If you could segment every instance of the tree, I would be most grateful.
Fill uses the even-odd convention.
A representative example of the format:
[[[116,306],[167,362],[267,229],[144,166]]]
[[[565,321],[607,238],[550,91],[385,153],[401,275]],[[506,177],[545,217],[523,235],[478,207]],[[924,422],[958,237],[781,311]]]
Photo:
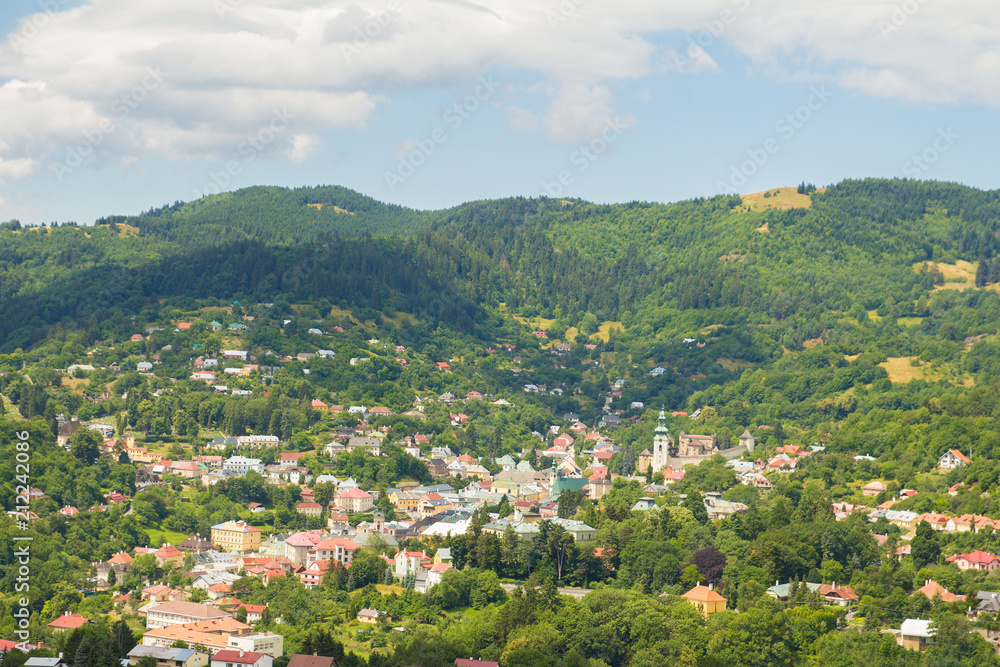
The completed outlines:
[[[726,566],[726,558],[717,548],[711,547],[696,552],[692,557],[691,563],[695,565],[700,575],[709,583],[716,585],[720,583],[723,572]]]
[[[107,581],[109,587],[114,587],[117,582],[117,579],[114,567],[111,567],[109,571],[108,570]]]
[[[72,454],[82,463],[86,465],[92,465],[96,462],[100,455],[100,451],[99,447],[103,441],[100,433],[90,428],[80,427],[70,439],[70,449]]]
[[[911,556],[918,565],[922,566],[928,564],[933,564],[937,562],[941,552],[941,546],[939,542],[937,533],[929,523],[922,521],[916,527],[915,535],[911,542]]]
[[[682,506],[690,510],[692,514],[698,522],[704,524],[708,522],[708,514],[704,503],[704,499],[701,493],[696,490],[689,490]]]

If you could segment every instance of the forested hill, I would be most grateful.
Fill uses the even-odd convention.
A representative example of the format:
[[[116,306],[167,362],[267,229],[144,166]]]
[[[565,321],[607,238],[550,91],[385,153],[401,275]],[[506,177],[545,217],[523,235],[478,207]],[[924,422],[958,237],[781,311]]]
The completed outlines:
[[[205,299],[253,302],[328,300],[339,307],[413,313],[416,320],[436,320],[472,335],[489,336],[489,314],[502,306],[507,313],[555,320],[556,330],[579,326],[584,319],[620,322],[639,336],[653,337],[716,325],[781,323],[781,344],[793,348],[822,333],[821,317],[858,309],[903,317],[923,317],[944,265],[979,262],[981,283],[997,281],[1000,262],[991,262],[999,247],[1000,194],[945,183],[898,180],[845,181],[822,191],[774,199],[776,205],[724,196],[667,204],[639,203],[596,205],[581,201],[517,198],[469,203],[443,211],[419,211],[387,205],[341,187],[288,189],[257,187],[154,210],[140,216],[107,218],[92,228],[67,227],[18,229],[17,223],[5,223],[0,231],[0,294],[7,316],[0,324],[4,350],[31,347],[56,322],[106,322],[109,309],[130,316],[153,303]],[[971,318],[961,332],[977,333]]]
[[[291,188],[256,186],[237,191],[208,196],[189,203],[180,202],[148,211],[140,216],[112,216],[97,221],[98,224],[115,222],[137,227],[142,233],[184,244],[213,244],[223,240],[259,239],[267,242],[287,244],[329,239],[338,236],[347,237],[409,233],[427,226],[432,214],[381,202],[344,187],[334,186]]]

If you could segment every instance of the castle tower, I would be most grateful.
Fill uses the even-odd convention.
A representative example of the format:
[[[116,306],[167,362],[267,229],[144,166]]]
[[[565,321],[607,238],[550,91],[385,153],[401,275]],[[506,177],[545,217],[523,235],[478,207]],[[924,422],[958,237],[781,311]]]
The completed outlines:
[[[755,446],[755,439],[749,431],[747,428],[739,438],[740,445],[745,445],[749,453],[753,454]]]
[[[661,408],[659,415],[658,424],[654,432],[653,448],[652,455],[652,468],[654,473],[665,469],[669,464],[670,455],[669,451],[674,443],[667,426],[664,412]]]

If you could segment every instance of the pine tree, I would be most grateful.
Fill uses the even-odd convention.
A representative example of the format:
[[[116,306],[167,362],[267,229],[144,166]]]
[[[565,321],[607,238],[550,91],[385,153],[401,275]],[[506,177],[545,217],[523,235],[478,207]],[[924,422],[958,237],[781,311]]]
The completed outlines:
[[[990,261],[984,257],[980,257],[975,278],[975,287],[983,287],[987,284],[989,276]]]

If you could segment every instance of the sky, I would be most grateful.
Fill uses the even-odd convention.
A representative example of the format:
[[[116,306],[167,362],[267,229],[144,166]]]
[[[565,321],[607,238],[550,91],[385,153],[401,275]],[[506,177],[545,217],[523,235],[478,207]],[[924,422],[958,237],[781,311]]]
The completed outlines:
[[[342,185],[387,202],[419,208],[442,208],[477,199],[522,196],[579,197],[593,202],[674,201],[734,192],[749,193],[806,182],[822,186],[848,178],[897,177],[950,181],[996,190],[1000,149],[1000,15],[993,0],[871,2],[826,0],[364,0],[3,0],[0,17],[0,220],[16,218],[27,224],[74,221],[85,225],[104,215],[127,214],[253,185]]]

